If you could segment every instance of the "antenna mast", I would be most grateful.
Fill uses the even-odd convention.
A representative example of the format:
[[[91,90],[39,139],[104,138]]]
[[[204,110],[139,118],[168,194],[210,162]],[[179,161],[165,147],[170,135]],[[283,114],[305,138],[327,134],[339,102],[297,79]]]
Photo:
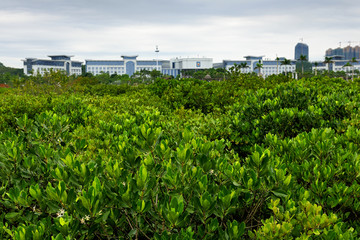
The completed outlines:
[[[156,57],[156,70],[159,71],[158,66],[158,56],[159,52],[158,45],[156,45],[156,51],[155,49]]]

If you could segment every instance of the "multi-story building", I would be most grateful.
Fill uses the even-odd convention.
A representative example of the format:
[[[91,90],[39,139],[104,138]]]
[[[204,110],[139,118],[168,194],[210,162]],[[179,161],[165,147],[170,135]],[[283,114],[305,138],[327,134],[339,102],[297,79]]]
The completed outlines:
[[[26,75],[39,74],[43,75],[47,72],[54,71],[62,71],[66,73],[68,75],[81,75],[82,73],[82,62],[78,61],[74,61],[70,58],[74,56],[60,55],[49,55],[50,59],[25,58],[27,59],[21,61],[25,62],[24,63],[24,74]]]
[[[330,63],[318,62],[316,65],[318,66],[315,66],[315,63],[312,63],[312,67],[314,71],[315,68],[317,71],[322,70],[332,71],[336,72],[341,71],[349,72],[353,70],[359,70],[360,72],[360,60],[358,59],[357,58],[357,62],[351,62],[349,63],[353,66],[345,66],[349,61],[350,60],[339,59],[343,57],[341,56],[333,56],[332,62]]]
[[[137,56],[122,56],[123,60],[85,60],[86,64],[86,72],[92,73],[93,75],[97,75],[101,73],[117,74],[120,75],[126,74],[132,76],[136,72],[143,70],[150,70],[148,71],[156,70],[161,72],[162,74],[176,77],[178,75],[183,71],[190,70],[201,70],[209,68],[212,68],[212,58],[177,58],[169,60],[138,60]]]
[[[213,67],[213,62],[212,58],[176,58],[170,60],[171,66],[172,69],[187,70],[201,70],[208,69]]]
[[[189,58],[175,58],[170,60],[170,64],[169,68],[164,71],[163,70],[163,74],[171,75],[175,77],[179,74],[186,74],[186,72],[191,71],[203,70],[208,69],[213,67],[213,59],[211,58],[191,58],[187,57]],[[167,74],[166,71],[171,71],[176,72],[176,75],[172,74]]]
[[[256,65],[259,61],[262,62],[262,60],[263,56],[244,56],[245,60],[223,60],[223,69],[224,67],[227,71],[231,70],[229,69],[236,64],[239,65],[243,65],[247,67],[243,67],[239,70],[243,73],[248,73],[256,71],[256,69],[255,71]]]
[[[294,56],[295,58],[293,59],[298,60],[299,60],[301,55],[306,56],[306,59],[309,60],[309,48],[307,44],[303,43],[297,43],[295,47],[295,52]]]
[[[360,59],[360,46],[350,47],[352,46],[346,46],[348,47],[341,48],[339,47],[335,49],[331,49],[326,50],[326,54],[325,52],[326,57],[340,56],[343,60],[351,60],[352,58],[359,59]]]
[[[243,73],[250,73],[252,72],[259,73],[259,69],[255,68],[259,62],[259,60],[262,65],[261,74],[264,78],[270,75],[284,73],[293,73],[295,78],[296,68],[296,61],[292,60],[291,60],[289,65],[282,65],[281,62],[286,58],[279,58],[279,60],[271,60],[267,59],[263,60],[263,56],[244,56],[245,60],[224,60],[222,66],[220,66],[229,71],[231,67],[235,65],[235,64],[240,65],[242,65],[241,64],[245,66],[245,62],[247,67],[243,67],[239,70]]]
[[[92,73],[93,75],[97,75],[103,73],[116,74],[121,75],[126,74],[130,76],[136,72],[142,70],[147,70],[151,71],[154,70],[162,71],[162,68],[169,65],[169,61],[163,60],[137,60],[138,56],[122,56],[123,60],[85,60],[86,64],[86,72]]]
[[[335,49],[331,49],[331,48],[327,50],[326,51],[325,55],[326,57],[335,56],[341,56],[343,60],[344,56],[344,49],[339,47]]]
[[[269,60],[271,59],[265,60],[263,61],[263,65],[262,72],[264,76],[267,76],[275,74],[288,73],[290,73],[294,76],[292,77],[296,77],[296,61],[294,60],[290,60],[290,64],[286,65],[285,66],[282,62],[286,59],[283,57],[281,57],[277,60]]]

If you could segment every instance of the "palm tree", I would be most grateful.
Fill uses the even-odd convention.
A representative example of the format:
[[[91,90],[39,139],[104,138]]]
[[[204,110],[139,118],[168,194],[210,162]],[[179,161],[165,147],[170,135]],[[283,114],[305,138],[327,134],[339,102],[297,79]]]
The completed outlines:
[[[315,75],[316,77],[317,73],[318,62],[316,62],[314,63],[315,69]]]
[[[243,69],[249,68],[249,67],[245,61],[244,63],[240,63],[240,68],[242,69],[245,68]]]
[[[353,63],[352,68],[352,81],[354,81],[354,68],[355,68],[354,64],[359,62],[357,60],[354,56],[351,60],[351,63]]]
[[[291,60],[289,59],[284,58],[284,59],[285,60],[281,61],[281,65],[284,65],[285,67],[285,75],[287,76],[288,75],[287,72],[287,67],[285,66],[290,65],[291,65]]]
[[[333,57],[325,57],[324,63],[327,64],[328,68],[328,72],[330,73],[330,64],[333,63],[332,58]]]
[[[258,63],[257,63],[255,68],[253,69],[258,69],[259,71],[258,77],[259,76],[261,76],[261,68],[263,68],[263,63],[262,65],[261,61],[260,59]]]
[[[307,61],[307,56],[305,55],[300,55],[300,57],[301,58],[297,59],[301,61],[302,72],[302,76],[304,74],[304,70],[303,63],[305,61]]]
[[[230,73],[234,75],[239,75],[241,69],[240,65],[239,65],[235,63],[234,64],[233,66],[229,68]]]
[[[352,67],[353,65],[349,62],[347,62],[343,67],[343,68]],[[348,71],[345,72],[346,76],[346,80],[348,80],[348,74],[347,73]],[[345,68],[345,70],[346,70],[346,69]]]
[[[278,57],[277,56],[275,60],[277,61],[277,76],[279,73],[279,64],[280,58]]]

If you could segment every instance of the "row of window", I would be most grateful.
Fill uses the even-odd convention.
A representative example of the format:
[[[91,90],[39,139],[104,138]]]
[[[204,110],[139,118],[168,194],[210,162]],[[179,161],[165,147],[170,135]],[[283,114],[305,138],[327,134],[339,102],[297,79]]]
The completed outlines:
[[[279,67],[279,69],[272,67],[264,67],[263,70],[263,72],[271,73],[275,74],[279,72],[286,71],[284,70],[289,71],[295,70],[295,67]]]
[[[160,67],[158,67],[158,69],[156,67],[137,67],[136,70],[138,71],[142,70],[146,70],[150,71],[155,70],[157,70],[155,69],[160,70]]]
[[[54,70],[52,71],[64,70],[64,68],[60,68],[52,67],[50,68],[42,67],[37,69],[40,71],[47,71]]]
[[[287,66],[286,67],[284,66],[280,66],[280,64],[277,68],[276,66],[274,67],[263,67],[263,69],[274,70],[280,69],[278,70],[282,69],[286,69],[284,68],[289,69],[295,69],[295,66],[289,66],[291,67]]]
[[[277,72],[279,68],[279,72],[287,70],[288,71],[295,70],[295,66],[286,67],[284,66],[279,67],[281,66],[278,67],[280,68],[274,67],[263,67],[262,71],[264,72],[268,72],[277,73]],[[244,68],[240,70],[242,71],[240,72],[247,73],[251,72],[250,68]]]
[[[347,67],[343,67],[333,69],[336,71],[342,71],[351,70],[352,72],[353,67],[349,67],[351,66]],[[360,70],[360,67],[354,67],[354,70]],[[325,69],[327,69],[326,67]]]
[[[51,71],[60,71],[65,72],[64,68],[37,68],[39,69],[34,69],[34,73],[39,73],[43,75],[43,74],[48,73]],[[71,69],[71,74],[80,75],[82,73],[81,69]]]
[[[104,73],[115,74],[124,74],[124,71],[88,71],[88,72],[93,74],[94,75],[100,74],[106,72]]]
[[[88,65],[87,70],[88,71],[105,71],[103,72],[108,71],[123,71],[124,69],[124,67],[102,67],[104,66],[97,67],[99,66],[93,67],[89,67]]]
[[[51,70],[55,71],[62,70],[66,70],[62,67],[58,67],[60,68],[54,67],[47,67],[49,68],[45,67],[39,67],[38,70],[43,71],[49,71]],[[81,72],[81,69],[79,68],[72,68],[71,71],[76,72]]]
[[[124,67],[110,67],[98,66],[94,67],[88,66],[87,69],[88,72],[99,71],[99,72],[104,71],[102,72],[118,71],[116,72],[124,71]],[[138,71],[142,70],[142,69],[151,71],[156,69],[160,70],[160,67],[156,68],[157,67],[137,67],[136,70]]]

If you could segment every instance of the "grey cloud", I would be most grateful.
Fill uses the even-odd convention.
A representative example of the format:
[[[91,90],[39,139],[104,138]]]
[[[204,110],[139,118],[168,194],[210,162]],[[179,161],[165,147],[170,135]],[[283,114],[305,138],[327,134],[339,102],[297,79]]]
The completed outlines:
[[[66,16],[70,19],[75,19],[80,22],[72,22],[77,25],[83,21],[91,21],[95,24],[100,23],[115,23],[120,24],[123,22],[158,22],[163,23],[190,22],[195,19],[212,16],[222,16],[231,17],[246,16],[261,17],[264,15],[291,14],[295,17],[300,17],[312,12],[313,18],[315,13],[320,16],[325,14],[334,16],[339,15],[346,14],[355,7],[359,7],[358,1],[313,1],[307,0],[299,1],[279,0],[275,1],[263,0],[254,0],[250,1],[238,0],[229,0],[225,1],[217,0],[208,1],[200,0],[174,0],[170,1],[160,0],[132,0],[123,1],[109,0],[102,1],[68,0],[58,1],[34,0],[30,1],[26,0],[12,0],[3,5],[3,9],[12,10],[16,9],[24,11],[29,11],[35,14],[45,12]]]
[[[326,49],[341,41],[360,40],[360,35],[356,30],[360,23],[360,1],[308,0],[297,1],[281,0],[221,0],[128,0],[124,1],[114,0],[97,1],[93,0],[64,0],[60,1],[46,0],[5,0],[0,9],[0,15],[6,16],[6,21],[0,21],[0,54],[9,58],[44,57],[49,54],[64,53],[77,55],[84,58],[102,58],[119,55],[128,52],[139,53],[149,57],[153,56],[153,47],[157,44],[161,46],[161,54],[168,56],[172,54],[181,55],[203,55],[216,58],[238,58],[248,54],[259,54],[274,57],[276,53],[291,58],[293,54],[293,47],[300,37],[312,43],[310,55],[321,57]]]

